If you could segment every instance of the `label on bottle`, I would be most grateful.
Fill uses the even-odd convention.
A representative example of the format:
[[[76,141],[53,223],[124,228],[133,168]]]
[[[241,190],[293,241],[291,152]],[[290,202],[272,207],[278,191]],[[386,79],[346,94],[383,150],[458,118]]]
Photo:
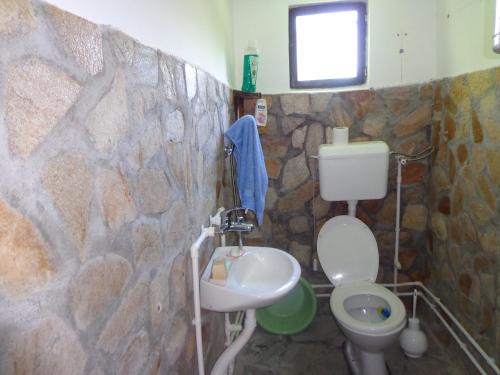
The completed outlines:
[[[258,99],[256,102],[255,117],[257,124],[257,126],[262,126],[260,127],[266,126],[267,120],[267,104],[265,99]]]
[[[256,91],[256,86],[258,67],[259,55],[250,55],[246,54],[248,55],[244,55],[244,61],[243,78],[242,91],[246,92],[250,92],[252,93]]]

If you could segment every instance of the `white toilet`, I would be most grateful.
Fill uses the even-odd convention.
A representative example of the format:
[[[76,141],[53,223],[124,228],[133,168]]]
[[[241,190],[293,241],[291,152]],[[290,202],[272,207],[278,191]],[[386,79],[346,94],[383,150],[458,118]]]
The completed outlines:
[[[319,153],[320,181],[321,198],[330,201],[348,200],[350,216],[336,216],[326,222],[318,235],[317,250],[320,263],[326,275],[335,287],[330,297],[330,306],[333,314],[347,339],[345,351],[351,371],[354,375],[383,375],[387,374],[383,351],[396,341],[406,324],[406,310],[400,299],[389,290],[375,283],[379,265],[378,247],[373,233],[363,222],[353,216],[358,199],[380,199],[386,195],[389,150],[385,142],[364,142],[340,145],[321,145]]]

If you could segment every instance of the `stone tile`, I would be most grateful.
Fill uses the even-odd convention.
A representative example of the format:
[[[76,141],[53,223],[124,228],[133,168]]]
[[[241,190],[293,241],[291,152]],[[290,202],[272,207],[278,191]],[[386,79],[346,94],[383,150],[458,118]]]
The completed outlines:
[[[387,125],[389,120],[387,114],[384,112],[375,112],[367,115],[363,122],[362,129],[363,133],[373,137],[380,137],[384,129]]]
[[[290,141],[289,137],[262,137],[261,140],[263,151],[265,157],[276,158],[283,158],[287,154]]]
[[[112,230],[117,231],[123,224],[128,223],[134,220],[137,214],[136,208],[131,195],[128,183],[125,176],[120,171],[112,170],[105,170],[96,177],[96,186],[100,192],[101,212],[104,219]]]
[[[185,88],[186,86],[188,100],[189,100],[193,99],[196,94],[197,90],[197,85],[196,68],[195,68],[187,63],[184,66],[185,84]]]
[[[183,200],[175,200],[169,208],[167,212],[162,217],[162,233],[164,237],[164,243],[167,244],[173,245],[182,240],[185,239],[185,235],[189,230],[189,220],[186,216],[186,212],[189,212],[189,209],[186,204]],[[207,213],[210,211],[206,211]]]
[[[0,34],[4,34],[11,35],[21,33],[26,33],[32,31],[36,26],[36,21],[33,8],[30,0],[3,0],[0,9]]]
[[[432,216],[432,221],[431,225],[433,232],[439,240],[444,241],[448,238],[448,232],[446,222],[447,224],[446,218],[447,217],[440,213],[433,213]]]
[[[294,216],[289,220],[288,224],[289,228],[292,233],[301,233],[308,232],[310,229],[309,221],[308,217],[304,216]]]
[[[87,354],[84,350],[75,333],[59,318],[53,316],[36,323],[30,330],[17,336],[9,341],[8,352],[1,365],[2,373],[8,374],[57,375],[83,375],[88,358]]]
[[[318,154],[319,145],[323,144],[325,142],[324,137],[324,130],[322,124],[318,123],[312,123],[308,128],[307,137],[305,143],[305,149],[307,157],[313,156]]]
[[[118,300],[132,273],[132,268],[126,259],[115,254],[109,254],[94,258],[85,263],[72,282],[71,289],[71,306],[76,325],[80,330],[84,330],[94,322],[103,319],[109,311],[110,307]]]
[[[318,189],[317,183],[316,186],[313,181],[309,180],[297,189],[288,193],[279,199],[277,203],[277,210],[282,213],[299,212],[303,212],[305,208],[305,203],[313,198],[313,196],[317,193]]]
[[[97,150],[106,155],[109,155],[128,132],[129,128],[129,116],[127,106],[127,98],[125,77],[123,71],[117,71],[110,90],[100,101],[89,115],[85,124],[87,129],[91,136]]]
[[[286,94],[280,96],[280,100],[282,109],[285,115],[287,116],[291,114],[309,114],[311,110],[310,103],[310,98],[309,94]]]
[[[481,124],[475,111],[473,111],[472,114],[472,129],[473,139],[474,143],[482,143],[484,136],[483,138],[483,133],[482,129]]]
[[[496,186],[500,185],[500,168],[498,167],[500,164],[500,149],[488,149],[485,156],[486,162],[490,176],[490,177],[492,181]]]
[[[289,246],[289,250],[290,254],[296,258],[300,265],[304,267],[308,268],[312,265],[311,264],[312,249],[310,245],[304,245],[299,243],[295,241],[292,241]]]
[[[150,344],[149,335],[144,329],[141,329],[132,340],[125,352],[118,361],[119,364],[117,374],[124,375],[139,375],[144,374],[142,370],[148,360]]]
[[[451,210],[451,214],[456,216],[462,212],[464,208],[465,194],[464,188],[462,183],[458,183],[460,184],[457,184],[452,193]]]
[[[142,169],[139,174],[138,191],[142,212],[148,214],[162,213],[168,208],[170,201],[170,193],[169,184],[163,171],[158,169]]]
[[[278,199],[278,196],[275,189],[273,187],[269,187],[266,196],[266,207],[265,205],[266,210],[271,210]]]
[[[429,125],[430,125],[432,116],[432,107],[430,103],[425,103],[420,106],[414,111],[406,117],[401,120],[394,128],[394,134],[398,137],[414,133]]]
[[[311,111],[314,112],[322,113],[327,111],[329,106],[330,101],[332,97],[332,93],[317,93],[315,94],[310,96],[310,99]]]
[[[426,229],[427,225],[427,207],[423,205],[420,204],[416,205],[409,205],[405,208],[403,216],[402,223],[403,227],[411,230],[422,231]]]
[[[175,364],[181,355],[184,349],[184,346],[188,331],[188,326],[186,320],[186,316],[185,312],[180,312],[173,318],[167,338],[164,343],[165,347],[165,353],[171,364]]]
[[[167,99],[174,100],[177,98],[177,93],[175,83],[175,62],[173,62],[171,57],[165,54],[158,50],[159,56],[159,66],[162,74],[163,82],[163,88]]]
[[[143,223],[135,227],[132,232],[132,239],[134,254],[134,263],[139,267],[140,267],[146,264],[160,264],[162,257],[161,228],[159,223],[155,222],[150,223]]]
[[[482,174],[477,177],[477,178],[476,182],[477,186],[483,197],[485,201],[492,210],[495,211],[497,205],[497,201],[494,192],[495,187],[493,187],[487,176],[486,176]]]
[[[279,178],[282,167],[282,165],[280,161],[274,159],[270,159],[266,158],[265,161],[265,165],[268,176],[271,179],[277,179]]]
[[[7,127],[9,139],[9,148],[11,153],[23,156],[29,156],[39,144],[43,142],[48,135],[75,102],[80,92],[80,85],[61,70],[37,58],[30,58],[14,63],[7,68],[5,86],[5,123]]]
[[[424,179],[427,174],[427,166],[421,163],[413,162],[415,163],[410,163],[404,166],[402,172],[402,181],[403,185],[415,183],[420,182]]]
[[[156,86],[158,82],[158,55],[157,50],[139,43],[135,43],[133,59],[132,60],[132,67],[134,71],[135,75],[134,77],[137,82],[144,85]]]
[[[139,325],[145,319],[145,311],[147,306],[148,292],[147,284],[140,280],[127,294],[122,300],[120,305],[113,315],[109,319],[97,342],[97,348],[107,353],[114,353],[120,344],[124,342],[135,326]]]
[[[163,122],[163,126],[166,130],[166,141],[174,143],[181,143],[184,141],[185,125],[183,113],[178,110],[174,110],[176,111],[170,113]]]
[[[92,194],[92,178],[85,157],[76,153],[70,154],[64,154],[48,161],[43,168],[43,172],[42,183],[60,214],[68,235],[80,251],[80,257],[84,258],[83,250],[87,231],[90,205]]]
[[[169,277],[170,269],[166,268],[162,268],[157,274],[152,281],[149,288],[149,294],[150,316],[152,328],[156,332],[161,329],[162,326],[168,323],[168,316],[171,310],[170,301],[170,290]]]
[[[305,119],[303,118],[297,117],[287,116],[282,118],[281,123],[281,128],[284,134],[287,135],[293,132],[299,126],[304,123]]]
[[[306,159],[306,155],[303,151],[302,153],[295,157],[288,160],[283,169],[282,187],[281,190],[283,192],[289,191],[299,186],[303,183],[309,178],[310,174],[307,164]]]
[[[295,148],[302,148],[304,144],[306,136],[307,131],[307,127],[302,127],[295,130],[294,131],[292,135],[292,146]]]
[[[470,202],[469,207],[472,214],[475,218],[477,220],[481,223],[484,223],[491,219],[493,215],[493,212],[483,203],[479,201],[472,201],[474,202]]]
[[[457,157],[460,164],[462,165],[466,162],[468,158],[468,154],[467,147],[465,144],[460,144],[457,148]]]
[[[82,65],[89,74],[95,75],[103,70],[103,59],[102,36],[98,25],[53,6],[46,5],[51,20],[67,52],[73,56],[78,63]]]
[[[348,106],[350,111],[352,111],[358,119],[363,119],[369,112],[373,111],[382,104],[382,102],[374,90],[355,90],[357,91],[348,92],[340,94],[344,101]]]
[[[0,199],[0,293],[5,296],[14,297],[44,286],[51,276],[54,271],[54,266],[49,252],[45,245],[39,232],[29,219]]]
[[[346,109],[343,101],[338,97],[334,97],[331,104],[331,110],[328,117],[329,120],[332,125],[338,127],[350,127],[353,125],[354,121],[347,109]]]
[[[400,251],[399,256],[399,260],[401,264],[403,270],[409,270],[413,265],[418,255],[418,251],[414,249],[410,249],[408,250],[404,250]]]
[[[392,192],[385,198],[384,203],[376,218],[378,223],[384,225],[390,225],[394,223],[396,211],[396,196],[394,192]]]
[[[127,35],[121,31],[112,29],[108,31],[108,33],[110,39],[112,51],[113,51],[119,63],[131,66],[134,56],[134,49],[135,41]]]
[[[136,171],[146,166],[149,161],[159,152],[162,144],[162,133],[161,133],[159,120],[155,120],[147,123],[139,140],[133,143],[129,149],[128,154],[126,157],[127,161],[134,171]]]
[[[186,273],[187,267],[187,256],[181,253],[176,256],[174,260],[170,269],[169,277],[170,293],[170,301],[169,305],[172,311],[176,311],[180,310],[186,306],[187,302],[187,296],[186,283],[187,277]]]

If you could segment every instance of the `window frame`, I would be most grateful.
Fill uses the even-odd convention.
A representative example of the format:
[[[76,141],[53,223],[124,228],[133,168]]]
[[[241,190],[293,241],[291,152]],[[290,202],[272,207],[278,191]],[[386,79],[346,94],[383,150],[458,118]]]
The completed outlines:
[[[289,8],[289,58],[290,88],[295,89],[330,88],[359,85],[365,83],[367,79],[366,47],[367,31],[366,19],[367,11],[365,2],[332,2],[318,4],[293,6]],[[344,78],[300,81],[297,80],[297,70],[296,25],[295,18],[299,16],[318,14],[330,12],[349,11],[353,10],[358,12],[358,60],[357,73],[356,77],[350,78]]]

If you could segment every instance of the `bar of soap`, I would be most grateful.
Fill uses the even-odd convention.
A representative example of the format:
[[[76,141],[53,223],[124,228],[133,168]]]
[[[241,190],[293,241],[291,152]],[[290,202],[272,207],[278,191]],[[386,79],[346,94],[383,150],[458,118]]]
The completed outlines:
[[[214,259],[212,266],[212,275],[211,275],[213,280],[226,280],[227,276],[226,260],[223,258],[216,258],[218,259]]]

